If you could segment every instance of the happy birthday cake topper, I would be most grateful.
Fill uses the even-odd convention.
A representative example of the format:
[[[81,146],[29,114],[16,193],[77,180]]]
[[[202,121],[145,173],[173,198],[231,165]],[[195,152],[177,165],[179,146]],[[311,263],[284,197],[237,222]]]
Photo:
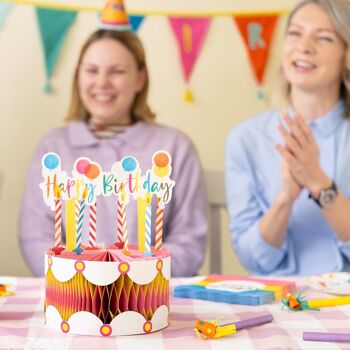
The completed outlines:
[[[58,190],[62,200],[69,200],[73,198],[81,200],[84,198],[89,205],[94,204],[99,196],[121,196],[124,202],[128,203],[130,199],[145,198],[148,196],[156,196],[162,205],[169,203],[175,183],[170,177],[172,169],[171,164],[171,156],[165,151],[157,151],[152,158],[152,168],[147,170],[143,176],[137,159],[131,156],[127,156],[113,164],[110,171],[103,171],[100,165],[85,157],[78,158],[75,162],[72,172],[72,176],[68,176],[66,172],[61,169],[61,161],[59,156],[55,153],[46,153],[42,159],[42,173],[44,180],[40,185],[45,203],[54,210]]]
[[[87,248],[83,244],[83,223],[84,215],[89,214],[89,224],[88,245],[89,249],[96,249],[97,204],[99,196],[107,197],[112,196],[116,197],[117,214],[116,247],[124,249],[125,253],[129,256],[128,236],[126,212],[126,206],[132,199],[137,201],[138,209],[138,217],[134,219],[144,218],[144,225],[139,225],[138,238],[139,242],[138,247],[139,251],[151,256],[152,252],[151,241],[152,201],[153,195],[157,200],[156,215],[155,250],[161,250],[162,246],[163,224],[163,214],[165,206],[171,200],[173,188],[175,183],[170,177],[172,171],[171,156],[165,151],[157,151],[152,158],[152,167],[143,174],[136,158],[128,156],[114,163],[109,171],[103,171],[100,165],[86,157],[76,159],[70,176],[61,169],[61,158],[55,153],[46,153],[42,159],[42,173],[44,180],[40,185],[45,203],[55,212],[55,245],[52,249],[54,253],[59,255],[65,249],[61,246],[62,240],[62,202],[65,202],[66,214],[66,251],[74,251],[78,256]]]

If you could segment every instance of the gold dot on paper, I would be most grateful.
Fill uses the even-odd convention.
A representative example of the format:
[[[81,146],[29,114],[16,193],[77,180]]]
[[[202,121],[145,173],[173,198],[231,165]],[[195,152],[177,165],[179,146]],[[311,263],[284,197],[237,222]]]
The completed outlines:
[[[84,266],[82,262],[77,262],[76,267],[77,270],[79,271],[83,270]]]
[[[129,268],[128,264],[122,263],[119,267],[120,272],[127,272]]]

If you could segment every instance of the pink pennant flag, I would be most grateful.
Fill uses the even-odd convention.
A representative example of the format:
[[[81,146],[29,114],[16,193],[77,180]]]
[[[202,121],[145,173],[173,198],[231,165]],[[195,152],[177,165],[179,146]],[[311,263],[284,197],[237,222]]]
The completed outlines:
[[[191,76],[192,71],[203,45],[207,33],[212,19],[208,17],[204,18],[174,17],[169,17],[170,24],[177,41],[179,47],[185,82],[188,82]]]

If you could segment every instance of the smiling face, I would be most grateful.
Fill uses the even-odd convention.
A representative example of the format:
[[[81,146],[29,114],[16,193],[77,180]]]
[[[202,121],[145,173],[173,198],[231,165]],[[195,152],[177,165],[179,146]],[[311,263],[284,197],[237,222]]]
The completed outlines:
[[[120,124],[127,124],[131,122],[131,118],[130,111],[136,95],[142,89],[144,82],[144,71],[138,69],[136,61],[132,54],[126,47],[116,40],[109,38],[104,38],[92,43],[87,49],[81,61],[78,76],[78,85],[80,98],[95,124],[103,125]]]
[[[316,92],[320,90],[331,91],[328,89],[334,89],[333,92],[339,93],[345,53],[346,48],[344,43],[338,35],[331,21],[322,7],[315,3],[309,3],[298,10],[291,19],[288,28],[282,52],[282,67],[287,80],[291,85],[292,91],[297,89],[308,92]]]

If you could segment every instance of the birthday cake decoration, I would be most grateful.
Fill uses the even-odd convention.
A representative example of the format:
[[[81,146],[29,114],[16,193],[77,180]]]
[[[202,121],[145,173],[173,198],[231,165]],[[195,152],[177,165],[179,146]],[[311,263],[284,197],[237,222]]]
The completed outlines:
[[[157,151],[152,158],[152,167],[143,173],[136,158],[128,156],[112,164],[110,170],[104,171],[99,164],[86,157],[77,158],[70,174],[62,170],[60,155],[51,152],[44,155],[42,159],[42,169],[43,181],[40,185],[44,202],[55,212],[54,245],[45,254],[46,294],[45,305],[46,324],[65,333],[108,336],[147,333],[164,328],[168,323],[170,264],[170,255],[162,245],[163,227],[163,213],[171,199],[175,183],[170,177],[172,171],[170,155],[165,151]],[[116,209],[117,223],[115,233],[115,242],[106,247],[104,242],[98,242],[96,234],[98,223],[98,203],[101,196],[105,197],[114,196],[116,200]],[[127,220],[137,220],[140,224],[140,219],[145,221],[139,226],[138,237],[138,244],[130,244],[128,239]],[[157,222],[154,237],[155,246],[151,246],[152,238],[151,226],[152,216],[152,200],[155,196],[157,204],[155,217]],[[127,218],[126,207],[133,200],[137,201],[138,213],[136,218]],[[62,244],[62,207],[66,210],[65,225],[66,246]],[[88,232],[84,232],[83,224],[84,216],[88,215]]]

